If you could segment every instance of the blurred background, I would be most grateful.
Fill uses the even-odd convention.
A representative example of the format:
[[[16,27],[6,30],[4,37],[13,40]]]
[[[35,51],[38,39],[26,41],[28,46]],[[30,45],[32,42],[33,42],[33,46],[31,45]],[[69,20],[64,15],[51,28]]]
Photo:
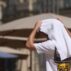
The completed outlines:
[[[2,4],[0,6],[0,11],[2,11],[2,19],[1,19],[3,23],[11,21],[16,19],[25,17],[38,14],[52,12],[50,13],[54,13],[67,16],[71,17],[71,13],[70,15],[71,11],[71,0],[0,0],[1,3],[2,1]]]
[[[71,18],[71,0],[0,0],[0,48],[1,48],[0,51],[2,52],[7,52],[4,54],[5,53],[0,53],[1,57],[0,55],[0,71],[46,71],[45,59],[45,55],[43,54],[39,55],[35,52],[37,51],[31,51],[25,48],[26,47],[25,45],[25,41],[24,37],[28,37],[30,33],[32,31],[32,27],[31,29],[29,29],[30,26],[31,28],[33,24],[30,23],[34,23],[34,15],[37,19],[38,16],[43,17],[47,15],[45,14],[52,13],[58,15],[67,16],[61,19],[66,23],[67,26],[68,24],[70,31],[71,25],[70,26]],[[13,50],[20,50],[23,54],[21,55],[19,54],[21,53]],[[15,54],[17,55],[13,57],[14,58],[10,57],[14,54]],[[41,36],[41,34],[39,35],[38,33],[37,37]],[[7,53],[11,53],[12,55],[6,54]],[[11,50],[12,47],[14,49],[12,50]],[[23,58],[19,57],[22,56]],[[8,50],[9,48],[10,48],[10,50]],[[2,50],[3,48],[3,51],[1,51]],[[13,52],[8,52],[11,51]],[[36,16],[37,14],[37,18]],[[26,25],[27,23],[27,27]],[[28,25],[29,24],[31,25]],[[18,28],[19,27],[21,28]]]

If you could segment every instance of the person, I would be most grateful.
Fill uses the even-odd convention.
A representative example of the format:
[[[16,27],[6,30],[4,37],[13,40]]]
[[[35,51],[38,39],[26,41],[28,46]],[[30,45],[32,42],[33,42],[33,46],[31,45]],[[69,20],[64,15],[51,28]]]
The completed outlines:
[[[57,51],[60,55],[61,60],[63,60],[69,57],[70,57],[71,53],[70,51],[71,47],[70,49],[71,45],[70,42],[71,44],[70,35],[69,36],[70,33],[65,27],[63,23],[63,22],[58,19],[54,18],[52,18],[50,19],[40,20],[36,22],[36,23],[30,35],[29,36],[28,41],[27,39],[26,45],[29,49],[34,50],[38,51],[36,52],[40,54],[43,53],[44,53],[46,57],[46,71],[57,71],[57,62],[56,64],[54,60],[54,56],[55,46],[57,49]],[[37,32],[38,31],[39,31],[45,34],[46,35],[48,35],[49,40],[46,40],[43,42],[36,43],[34,42],[35,36]]]

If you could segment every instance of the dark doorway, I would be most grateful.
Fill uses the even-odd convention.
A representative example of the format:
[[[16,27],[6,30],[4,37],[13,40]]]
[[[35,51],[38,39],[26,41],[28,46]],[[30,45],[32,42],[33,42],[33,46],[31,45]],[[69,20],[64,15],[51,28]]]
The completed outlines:
[[[1,57],[0,62],[0,71],[16,71],[16,65],[17,59],[2,59]]]

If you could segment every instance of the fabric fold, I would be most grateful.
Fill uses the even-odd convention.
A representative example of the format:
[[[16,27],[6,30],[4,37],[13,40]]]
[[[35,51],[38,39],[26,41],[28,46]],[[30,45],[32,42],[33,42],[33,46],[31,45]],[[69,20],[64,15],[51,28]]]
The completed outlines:
[[[40,31],[48,35],[49,39],[50,40],[54,40],[55,41],[55,45],[59,54],[60,54],[61,60],[63,60],[67,58],[68,57],[70,57],[71,53],[71,39],[65,28],[63,24],[64,23],[57,19],[44,19],[46,20],[42,20],[42,25],[41,23]]]

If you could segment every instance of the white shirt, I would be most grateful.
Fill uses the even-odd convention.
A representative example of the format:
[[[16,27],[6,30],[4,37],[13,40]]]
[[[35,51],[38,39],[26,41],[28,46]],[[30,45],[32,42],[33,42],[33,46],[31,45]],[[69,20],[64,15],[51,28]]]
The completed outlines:
[[[56,47],[60,55],[62,60],[68,57],[68,48],[70,51],[71,47],[70,49],[71,44],[69,43],[71,43],[70,38],[67,33],[65,29],[64,30],[64,25],[62,24],[63,23],[56,19],[45,19],[47,20],[42,20],[42,25],[41,23],[40,31],[48,35],[48,36],[50,40],[48,40],[44,42],[38,43],[34,43],[34,45],[38,53],[45,53],[46,57],[46,65],[47,71],[57,71],[57,66],[54,61],[54,53],[55,47]]]
[[[47,40],[47,41],[40,43],[34,43],[34,45],[37,51],[37,53],[41,53],[39,54],[45,53],[46,63],[46,71],[57,71],[57,65],[54,61],[54,56],[55,44],[54,40]]]

